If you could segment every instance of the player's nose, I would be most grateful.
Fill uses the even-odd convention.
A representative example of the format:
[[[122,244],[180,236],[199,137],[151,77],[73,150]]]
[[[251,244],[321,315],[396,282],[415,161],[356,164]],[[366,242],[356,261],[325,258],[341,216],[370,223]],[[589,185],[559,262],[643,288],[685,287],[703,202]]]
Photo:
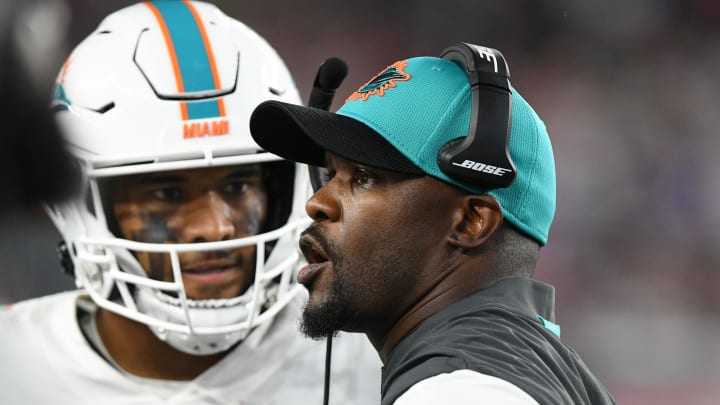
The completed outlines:
[[[181,235],[181,242],[186,243],[209,242],[227,240],[233,238],[236,230],[232,218],[232,210],[230,206],[217,192],[209,191],[189,201],[187,208],[184,210],[183,227],[180,231]]]

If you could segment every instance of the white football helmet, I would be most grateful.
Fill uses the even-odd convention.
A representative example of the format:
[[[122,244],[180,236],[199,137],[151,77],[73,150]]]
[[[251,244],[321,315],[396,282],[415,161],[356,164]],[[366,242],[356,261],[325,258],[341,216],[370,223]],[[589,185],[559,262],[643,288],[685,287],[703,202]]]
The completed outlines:
[[[303,207],[310,191],[306,168],[288,163],[290,176],[285,196],[268,196],[269,206],[286,207],[274,229],[247,238],[199,243],[146,243],[121,238],[113,228],[101,184],[104,178],[150,172],[277,161],[281,158],[261,150],[249,134],[249,116],[258,103],[271,99],[300,104],[299,95],[289,71],[271,46],[247,26],[229,17],[213,5],[192,1],[152,1],[129,6],[106,17],[95,31],[74,49],[58,75],[53,107],[60,127],[81,167],[83,182],[74,200],[47,208],[49,215],[62,234],[78,286],[85,288],[98,306],[148,325],[159,338],[187,353],[206,355],[225,350],[245,337],[252,329],[271,320],[301,289],[294,276],[301,259],[296,242],[299,232],[309,223]],[[185,295],[179,253],[234,249],[245,246],[256,246],[255,283],[242,295],[233,299],[191,300]],[[135,257],[138,252],[163,253],[172,264],[173,282],[151,279]]]

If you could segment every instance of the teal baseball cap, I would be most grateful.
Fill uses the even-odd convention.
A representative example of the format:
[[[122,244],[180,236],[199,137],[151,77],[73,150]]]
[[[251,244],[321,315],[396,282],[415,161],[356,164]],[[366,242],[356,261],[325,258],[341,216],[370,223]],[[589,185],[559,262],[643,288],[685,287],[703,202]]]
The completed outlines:
[[[511,93],[511,125],[508,150],[516,169],[516,177],[510,186],[503,188],[483,188],[449,177],[438,166],[438,152],[447,142],[467,135],[470,125],[472,101],[470,84],[467,75],[459,65],[451,60],[434,57],[417,57],[395,62],[350,95],[337,113],[274,101],[263,102],[253,112],[250,123],[251,135],[261,147],[284,158],[316,166],[325,166],[325,152],[329,151],[348,160],[387,170],[420,175],[429,175],[472,193],[492,195],[502,205],[504,219],[545,246],[556,205],[556,185],[554,155],[545,125],[525,99],[513,87]]]

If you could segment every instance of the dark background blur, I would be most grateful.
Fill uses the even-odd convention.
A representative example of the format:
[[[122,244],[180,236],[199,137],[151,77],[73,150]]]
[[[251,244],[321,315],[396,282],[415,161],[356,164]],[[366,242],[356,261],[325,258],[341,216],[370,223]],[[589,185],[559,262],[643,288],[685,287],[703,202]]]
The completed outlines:
[[[306,101],[319,62],[332,55],[346,59],[351,69],[334,105],[393,61],[419,55],[436,55],[453,42],[466,41],[501,49],[508,61],[514,85],[545,120],[554,145],[558,179],[557,213],[535,277],[557,287],[557,319],[563,327],[563,340],[576,349],[622,404],[720,404],[720,280],[720,216],[717,209],[720,193],[718,146],[720,82],[720,2],[712,0],[615,0],[555,1],[519,0],[492,1],[462,0],[394,2],[376,0],[359,2],[262,0],[257,2],[215,1],[229,15],[243,21],[267,39],[287,62]],[[19,213],[2,215],[0,304],[74,287],[72,280],[61,273],[53,250],[60,238],[40,208],[32,207]],[[94,29],[105,14],[134,2],[115,0],[72,0],[68,43],[71,48]]]

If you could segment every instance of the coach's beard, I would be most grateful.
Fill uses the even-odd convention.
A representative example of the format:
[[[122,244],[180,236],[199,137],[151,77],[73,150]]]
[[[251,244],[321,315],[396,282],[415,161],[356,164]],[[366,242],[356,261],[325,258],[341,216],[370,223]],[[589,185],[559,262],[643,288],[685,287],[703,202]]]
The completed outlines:
[[[311,338],[316,339],[321,339],[330,336],[335,336],[345,323],[347,316],[348,300],[344,290],[341,285],[337,280],[333,280],[327,300],[315,306],[306,305],[303,312],[300,328],[302,333]]]

